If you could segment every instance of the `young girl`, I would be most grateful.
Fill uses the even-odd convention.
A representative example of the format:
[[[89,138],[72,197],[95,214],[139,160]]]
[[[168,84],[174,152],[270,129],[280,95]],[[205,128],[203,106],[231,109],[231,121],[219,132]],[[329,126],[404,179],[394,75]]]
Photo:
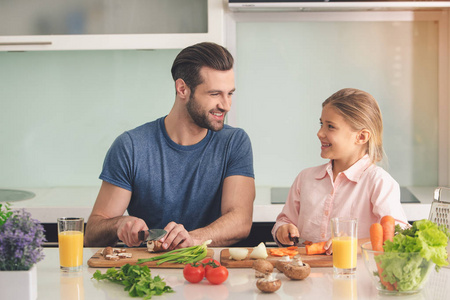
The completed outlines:
[[[400,191],[398,183],[384,170],[375,164],[383,159],[382,134],[383,130],[381,112],[375,99],[369,94],[360,90],[347,88],[339,91],[328,98],[322,105],[322,112],[320,120],[320,128],[317,134],[321,144],[321,157],[330,160],[327,164],[303,170],[297,177],[290,189],[287,201],[272,230],[272,234],[276,242],[283,245],[292,245],[295,237],[314,242],[327,241],[327,253],[331,253],[331,239],[330,219],[336,217],[358,218],[358,239],[369,238],[369,230],[372,223],[379,222],[384,215],[392,215],[398,222],[407,223],[406,217],[400,203]]]

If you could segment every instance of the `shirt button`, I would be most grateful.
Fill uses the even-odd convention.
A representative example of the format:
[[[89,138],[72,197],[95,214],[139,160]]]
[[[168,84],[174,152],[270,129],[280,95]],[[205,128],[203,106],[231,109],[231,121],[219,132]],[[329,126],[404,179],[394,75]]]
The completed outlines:
[[[324,238],[325,238],[325,234],[322,234],[321,237]]]
[[[325,216],[328,216],[329,215],[329,211],[327,211],[329,210],[325,211]]]

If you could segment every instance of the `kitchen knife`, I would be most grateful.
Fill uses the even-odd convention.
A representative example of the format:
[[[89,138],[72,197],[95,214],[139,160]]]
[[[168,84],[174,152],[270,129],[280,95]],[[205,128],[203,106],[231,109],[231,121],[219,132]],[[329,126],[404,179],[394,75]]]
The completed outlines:
[[[295,247],[296,246],[299,246],[305,242],[305,240],[303,239],[298,238],[300,237],[292,237],[290,233],[289,234],[289,240],[293,242],[294,242]]]
[[[158,240],[164,236],[167,232],[163,229],[152,229],[148,230],[144,231],[139,231],[138,234],[138,239],[144,241],[144,240],[149,241]],[[149,233],[149,234],[146,240],[145,238],[145,235],[146,231]]]

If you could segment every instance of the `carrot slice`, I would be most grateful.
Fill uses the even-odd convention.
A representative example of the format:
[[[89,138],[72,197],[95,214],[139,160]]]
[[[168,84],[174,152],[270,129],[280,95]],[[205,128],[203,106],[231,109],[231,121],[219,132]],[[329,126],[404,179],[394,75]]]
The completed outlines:
[[[307,245],[305,246],[306,254],[309,255],[322,254],[326,252],[325,248],[324,247],[327,242],[328,241],[322,241],[324,242],[312,243],[311,245]]]
[[[296,246],[295,249],[289,247],[287,248],[271,248],[269,251],[272,256],[282,257],[283,256],[288,256],[292,257],[298,254],[297,248]],[[290,248],[292,249],[289,249]]]

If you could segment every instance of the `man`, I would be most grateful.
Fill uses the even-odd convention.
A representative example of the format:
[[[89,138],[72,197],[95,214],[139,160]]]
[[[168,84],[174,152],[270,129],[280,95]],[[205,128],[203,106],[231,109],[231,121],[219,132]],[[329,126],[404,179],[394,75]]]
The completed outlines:
[[[167,116],[128,131],[119,136],[108,151],[100,177],[103,181],[95,204],[86,226],[85,246],[102,246],[115,244],[119,239],[129,246],[138,246],[143,242],[138,239],[138,231],[150,228],[163,228],[168,232],[161,240],[164,249],[170,250],[199,244],[211,238],[213,246],[230,245],[248,236],[252,223],[253,202],[255,197],[252,150],[249,138],[243,130],[224,125],[224,119],[231,105],[234,86],[233,57],[225,48],[213,43],[200,43],[182,50],[175,59],[171,72],[175,82],[176,96],[173,107]],[[122,216],[127,209],[129,216]]]

